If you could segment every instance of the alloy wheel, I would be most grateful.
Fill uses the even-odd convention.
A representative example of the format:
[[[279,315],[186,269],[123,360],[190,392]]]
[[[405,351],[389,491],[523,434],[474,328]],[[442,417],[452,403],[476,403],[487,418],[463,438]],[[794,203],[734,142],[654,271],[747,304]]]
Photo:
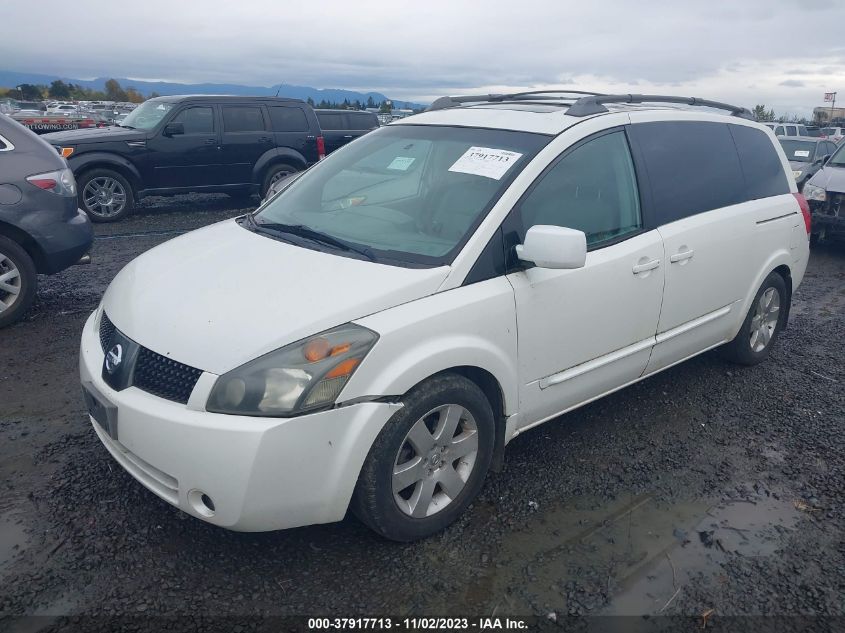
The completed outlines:
[[[86,184],[83,193],[83,199],[86,209],[96,216],[103,217],[109,217],[119,214],[124,210],[127,200],[127,194],[122,184],[114,178],[107,176],[100,176],[92,179]]]
[[[447,404],[433,409],[416,421],[405,437],[399,450],[393,467],[392,484],[394,499],[402,512],[414,518],[424,518],[441,511],[455,500],[464,488],[473,471],[478,453],[478,429],[475,419],[467,409],[457,404]]]
[[[780,310],[780,294],[776,288],[769,287],[761,296],[757,303],[756,309],[750,323],[750,347],[755,352],[761,352],[770,342],[778,325]]]
[[[21,274],[19,270],[12,260],[0,252],[0,313],[4,312],[12,307],[18,299],[22,290],[21,283]]]

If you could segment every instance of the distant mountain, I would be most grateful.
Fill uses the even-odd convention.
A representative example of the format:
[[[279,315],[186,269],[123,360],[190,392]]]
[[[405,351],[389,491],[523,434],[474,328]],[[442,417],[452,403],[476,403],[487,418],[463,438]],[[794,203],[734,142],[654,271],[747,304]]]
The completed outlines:
[[[360,92],[342,89],[323,89],[285,84],[280,84],[269,87],[259,87],[234,84],[187,84],[168,82],[153,82],[115,77],[123,88],[131,86],[147,97],[152,91],[162,95],[189,94],[221,94],[267,96],[277,95],[305,100],[310,97],[316,103],[325,100],[331,102],[343,102],[345,98],[352,102],[358,100],[364,104],[370,96],[378,103],[390,98],[378,92]],[[9,88],[23,83],[49,85],[53,81],[59,79],[93,89],[103,90],[108,78],[99,78],[92,80],[82,80],[54,75],[27,73],[0,70],[0,86]],[[427,104],[422,104],[393,100],[394,108],[423,108]]]

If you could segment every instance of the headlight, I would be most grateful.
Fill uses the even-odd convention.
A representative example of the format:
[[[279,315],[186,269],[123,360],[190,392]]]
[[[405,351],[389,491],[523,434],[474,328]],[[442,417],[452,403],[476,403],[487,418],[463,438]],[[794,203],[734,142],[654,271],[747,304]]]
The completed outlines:
[[[346,324],[271,352],[219,377],[209,397],[206,408],[209,412],[258,416],[286,416],[332,404],[360,363],[378,339],[377,334],[361,326]]]
[[[793,170],[792,172],[793,176],[796,180],[800,177],[803,172],[802,170]]]
[[[808,183],[804,187],[804,188],[802,193],[807,200],[811,200],[820,202],[824,202],[826,199],[826,191],[821,187]]]

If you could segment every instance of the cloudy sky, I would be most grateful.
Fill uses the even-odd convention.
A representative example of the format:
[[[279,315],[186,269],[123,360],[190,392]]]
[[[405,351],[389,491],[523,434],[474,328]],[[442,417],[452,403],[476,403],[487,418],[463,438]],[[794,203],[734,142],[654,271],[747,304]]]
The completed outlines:
[[[417,2],[350,0],[131,0],[123,3],[112,0],[40,0],[36,3],[12,2],[3,7],[4,36],[0,42],[0,67],[10,70],[56,74],[79,78],[112,76],[185,82],[221,82],[268,86],[280,82],[321,87],[380,91],[394,98],[427,102],[439,95],[557,87],[619,92],[657,92],[699,96],[752,106],[762,102],[782,113],[809,114],[827,91],[838,91],[845,106],[845,0],[767,0],[760,2],[709,0],[575,0],[421,0]]]

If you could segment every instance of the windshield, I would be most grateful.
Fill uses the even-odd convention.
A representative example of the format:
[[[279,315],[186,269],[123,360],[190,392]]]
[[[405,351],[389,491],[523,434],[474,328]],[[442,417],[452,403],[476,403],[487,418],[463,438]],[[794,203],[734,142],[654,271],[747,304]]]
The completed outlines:
[[[831,157],[826,164],[827,166],[831,165],[836,166],[845,166],[845,153],[842,151],[845,150],[845,145],[840,145],[836,152]]]
[[[153,129],[174,106],[174,103],[158,101],[149,101],[140,105],[128,114],[122,125],[138,129],[147,130]]]
[[[550,141],[549,136],[513,131],[431,126],[400,125],[381,128],[340,149],[300,177],[257,212],[255,222],[272,230],[273,225],[284,225],[302,237],[304,228],[354,248],[376,261],[434,266],[450,263],[459,249],[508,185],[538,151]]]
[[[806,162],[812,162],[816,144],[811,141],[802,141],[781,139],[780,142],[784,150],[789,161]]]

